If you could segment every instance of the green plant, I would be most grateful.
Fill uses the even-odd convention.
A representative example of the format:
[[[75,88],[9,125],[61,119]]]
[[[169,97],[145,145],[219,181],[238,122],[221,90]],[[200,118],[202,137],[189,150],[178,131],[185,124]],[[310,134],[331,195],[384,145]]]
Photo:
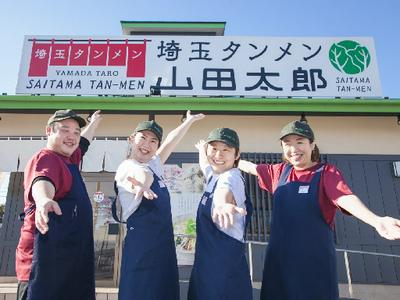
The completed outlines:
[[[190,235],[195,235],[196,233],[196,223],[194,219],[188,219],[186,225],[185,234]]]

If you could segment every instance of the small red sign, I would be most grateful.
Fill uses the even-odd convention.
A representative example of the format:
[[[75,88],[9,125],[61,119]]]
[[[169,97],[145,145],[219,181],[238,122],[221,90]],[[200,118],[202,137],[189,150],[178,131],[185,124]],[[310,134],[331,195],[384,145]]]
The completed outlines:
[[[31,56],[30,64],[29,68],[28,75],[33,77],[38,76],[47,76],[47,72],[50,54],[51,43],[38,43],[34,40],[33,42]]]

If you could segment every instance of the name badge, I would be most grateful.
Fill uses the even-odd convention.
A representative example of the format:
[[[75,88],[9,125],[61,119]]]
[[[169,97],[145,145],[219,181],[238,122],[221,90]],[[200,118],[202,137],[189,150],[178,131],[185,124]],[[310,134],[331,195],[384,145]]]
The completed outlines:
[[[207,199],[206,195],[205,197],[204,195],[201,200],[201,204],[204,205],[206,205]]]
[[[299,190],[298,193],[301,194],[307,194],[309,190],[309,186],[299,186]]]
[[[166,187],[165,183],[161,180],[159,180],[159,184],[160,188],[162,188]]]

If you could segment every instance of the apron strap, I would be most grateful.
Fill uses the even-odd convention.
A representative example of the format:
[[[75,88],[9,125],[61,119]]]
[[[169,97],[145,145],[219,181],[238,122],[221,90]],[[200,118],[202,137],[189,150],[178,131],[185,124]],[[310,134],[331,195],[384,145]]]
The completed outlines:
[[[293,167],[293,166],[289,164],[285,164],[284,168],[280,176],[278,183],[277,188],[285,184],[291,171]],[[324,164],[320,164],[322,165],[315,171],[316,175],[321,174],[324,168]],[[313,178],[314,179],[315,175]]]
[[[118,199],[118,188],[115,180],[114,183],[114,191],[116,196],[112,202],[111,211],[113,217],[116,222],[124,224],[127,222],[122,222],[118,216],[117,212],[117,208],[116,206]]]
[[[285,184],[291,171],[293,167],[293,166],[289,164],[285,164],[284,168],[280,176],[278,183],[277,188]]]
[[[126,224],[126,222],[121,221],[119,217],[118,218],[117,207],[117,202],[119,198],[118,193],[118,189],[116,181],[114,179],[114,186],[115,198],[112,202],[111,211],[113,218],[116,222],[123,224]],[[153,173],[153,175],[157,181],[159,178],[154,171],[153,169],[148,166],[147,165],[148,169]]]
[[[253,212],[253,206],[248,192],[246,188],[246,182],[243,176],[241,176],[245,189],[245,203],[246,211],[245,224],[246,224],[244,232],[246,233],[246,226],[250,223]]]

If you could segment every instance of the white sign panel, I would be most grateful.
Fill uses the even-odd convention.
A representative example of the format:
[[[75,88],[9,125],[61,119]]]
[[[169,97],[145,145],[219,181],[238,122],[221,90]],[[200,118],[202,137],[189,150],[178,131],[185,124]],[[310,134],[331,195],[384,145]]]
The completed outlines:
[[[250,97],[290,96],[355,97],[381,97],[381,89],[373,39],[362,37],[343,37],[325,38],[299,37],[237,37],[233,36],[211,37],[193,36],[103,37],[43,36],[27,36],[25,39],[16,93],[29,94],[134,95],[148,95],[152,90],[163,95],[245,96]]]

